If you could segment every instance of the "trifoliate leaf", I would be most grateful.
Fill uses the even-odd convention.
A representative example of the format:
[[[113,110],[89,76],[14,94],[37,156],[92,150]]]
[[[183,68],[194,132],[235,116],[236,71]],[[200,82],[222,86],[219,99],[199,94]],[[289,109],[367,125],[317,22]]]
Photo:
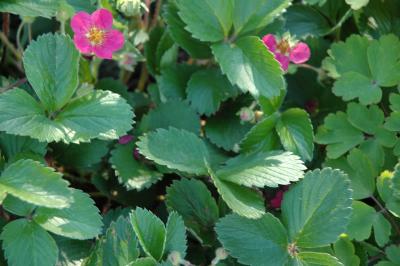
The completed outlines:
[[[353,211],[347,230],[347,233],[351,239],[354,239],[358,241],[362,241],[369,238],[371,234],[372,226],[375,219],[376,212],[374,208],[360,201],[354,201],[352,205]]]
[[[209,47],[204,43],[203,43],[198,40],[194,39],[191,35],[185,28],[185,24],[180,18],[178,14],[178,9],[175,3],[171,2],[168,2],[165,9],[164,16],[168,26],[168,30],[171,36],[174,40],[180,46],[189,53],[192,57],[197,58],[207,58],[211,56],[211,52]]]
[[[146,115],[144,115],[139,125],[139,130],[142,132],[146,132],[154,130],[160,128],[168,129],[168,127],[173,127],[178,129],[182,129],[198,134],[200,131],[200,119],[195,110],[190,107],[186,102],[179,100],[171,100],[161,104],[154,109],[149,111]]]
[[[215,173],[220,179],[249,187],[262,187],[266,186],[271,187],[276,187],[279,185],[287,185],[302,178],[306,168],[299,157],[289,152],[273,151],[274,152],[262,153],[257,153],[240,155],[227,161],[225,166],[224,166]]]
[[[137,161],[134,157],[134,153],[135,145],[132,143],[125,145],[117,145],[115,149],[111,153],[110,162],[116,174],[119,178],[119,182],[123,185],[129,190],[134,189],[139,191],[143,189],[148,188],[155,183],[161,179],[162,174],[156,171],[150,169],[145,165]]]
[[[75,142],[86,142],[93,138],[110,139],[115,139],[124,134],[131,128],[133,114],[130,107],[119,95],[104,91],[94,91],[79,98],[72,100],[60,113],[47,116],[41,106],[26,92],[20,89],[14,89],[0,95],[0,128],[8,133],[23,136],[29,136],[40,141],[52,142],[61,140],[66,143]]]
[[[258,218],[262,216],[265,212],[265,207],[263,199],[257,192],[251,189],[226,181],[219,179],[210,169],[210,174],[214,184],[222,198],[229,207],[236,213],[242,216],[250,218]]]
[[[202,41],[216,42],[222,40],[227,37],[231,28],[233,21],[233,9],[234,1],[230,0],[222,0],[218,1],[208,0],[200,0],[192,2],[184,0],[177,0],[177,5],[179,9],[179,15],[186,25],[186,29],[196,38]]]
[[[246,265],[259,266],[286,265],[289,259],[289,255],[287,251],[288,241],[287,231],[279,220],[269,213],[267,213],[257,219],[249,219],[233,214],[226,216],[219,221],[216,227],[218,238],[225,249],[227,249],[231,256],[237,258],[239,262]]]
[[[339,112],[335,114],[330,114],[326,117],[324,121],[324,125],[319,128],[317,133],[315,137],[318,144],[327,144],[327,156],[332,159],[336,159],[354,147],[361,143],[364,139],[363,133],[349,123],[346,114],[342,112]]]
[[[162,221],[156,216],[149,211],[141,208],[136,208],[136,210],[131,213],[130,217],[133,228],[140,243],[143,249],[147,255],[153,258],[158,261],[162,258],[164,252],[166,240],[166,230],[164,225]]]
[[[290,5],[291,1],[287,0],[281,0],[269,2],[269,1],[258,0],[252,1],[251,6],[248,6],[249,2],[245,0],[234,0],[234,11],[233,16],[234,20],[233,22],[235,30],[235,34],[240,36],[247,35],[250,33],[259,31],[269,24],[284,11]]]
[[[102,227],[102,221],[97,208],[94,204],[94,201],[85,193],[80,190],[72,189],[74,202],[67,208],[61,209],[53,209],[41,207],[37,208],[33,219],[41,226],[52,233],[71,238],[80,240],[93,238],[100,234]]]
[[[205,243],[210,243],[214,235],[212,229],[214,225],[219,217],[219,210],[217,205],[209,190],[207,188],[201,181],[193,179],[182,179],[178,181],[174,181],[172,185],[167,188],[166,203],[169,208],[178,212],[183,218],[187,227]]]
[[[52,169],[44,166],[40,163],[29,159],[27,160],[20,160],[8,166],[2,173],[0,177],[0,190],[8,193],[22,200],[39,206],[43,206],[53,208],[64,208],[69,206],[73,201],[70,189],[68,189],[68,182],[62,179],[60,174],[56,172]]]
[[[238,86],[243,92],[250,92],[254,97],[263,96],[269,98],[275,96],[279,96],[281,92],[285,87],[280,66],[266,47],[258,37],[244,37],[231,44],[223,43],[215,44],[211,46],[214,55],[221,68],[223,73],[226,74],[231,83]]]
[[[374,105],[370,106],[369,108],[353,102],[348,104],[347,111],[348,121],[355,127],[362,131],[374,135],[377,131],[379,126],[383,124],[384,120],[384,114],[378,106]]]
[[[50,112],[56,111],[63,107],[72,97],[78,85],[79,54],[75,47],[71,39],[68,35],[52,34],[40,35],[37,40],[30,43],[24,54],[24,66],[27,78],[40,100],[46,110]]]
[[[307,161],[311,161],[313,157],[313,153],[314,147],[313,142],[314,136],[313,131],[313,127],[310,119],[308,115],[304,110],[297,108],[294,108],[284,111],[278,120],[276,125],[276,129],[282,144],[285,149],[294,153],[300,156],[303,160]]]
[[[58,256],[58,249],[56,243],[49,233],[48,233],[33,221],[29,221],[25,219],[18,219],[7,224],[3,229],[3,231],[0,237],[3,243],[2,245],[9,265],[22,266],[30,265],[33,266],[53,266],[56,264]]]
[[[182,217],[176,212],[171,212],[168,218],[166,225],[166,241],[164,254],[169,254],[172,252],[179,252],[180,256],[184,259],[186,255],[187,243],[186,229]]]
[[[207,169],[205,163],[209,161],[209,154],[204,142],[194,134],[184,130],[179,130],[175,128],[169,128],[168,130],[160,129],[140,137],[137,145],[141,154],[147,158],[154,161],[158,164],[166,166],[171,169],[199,175],[207,173]],[[175,147],[172,150],[171,147]]]
[[[352,200],[352,192],[350,189],[350,183],[346,176],[343,172],[329,168],[321,170],[315,170],[307,173],[301,182],[293,186],[285,193],[282,204],[282,212],[283,218],[288,229],[290,242],[295,243],[299,247],[309,248],[325,246],[336,241],[340,234],[345,232],[352,212],[351,206]]]
[[[219,109],[221,102],[222,102],[229,98],[234,97],[238,94],[238,89],[230,84],[229,80],[217,69],[206,69],[194,73],[189,81],[187,91],[188,95],[187,97],[190,102],[192,107],[201,114],[204,114],[208,116],[215,113]]]

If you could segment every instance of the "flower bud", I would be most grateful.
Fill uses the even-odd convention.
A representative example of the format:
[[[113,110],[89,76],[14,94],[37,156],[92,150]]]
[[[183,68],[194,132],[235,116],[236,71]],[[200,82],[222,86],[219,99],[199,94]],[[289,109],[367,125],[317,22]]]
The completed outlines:
[[[64,21],[64,22],[71,18],[73,16],[75,12],[74,8],[70,5],[64,2],[61,2],[59,8],[56,13],[56,17],[57,21]]]
[[[168,258],[172,265],[177,266],[179,266],[181,264],[182,260],[180,253],[176,251],[174,251],[169,254]]]
[[[229,254],[228,253],[224,248],[217,248],[215,252],[216,258],[218,258],[219,261],[224,260],[227,258]]]
[[[238,114],[242,122],[248,122],[254,120],[255,116],[253,110],[247,107],[242,107],[238,113]]]
[[[117,9],[126,16],[130,17],[140,15],[141,11],[141,0],[117,0]]]

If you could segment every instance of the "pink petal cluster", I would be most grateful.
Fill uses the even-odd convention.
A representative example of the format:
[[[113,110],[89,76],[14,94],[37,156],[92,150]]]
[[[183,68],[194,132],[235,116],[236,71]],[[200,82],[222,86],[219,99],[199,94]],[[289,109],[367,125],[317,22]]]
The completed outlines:
[[[295,64],[300,64],[304,63],[309,60],[311,54],[310,49],[306,43],[300,42],[296,44],[292,48],[288,40],[284,39],[278,40],[275,36],[271,34],[266,34],[262,39],[267,48],[275,55],[275,59],[280,63],[281,67],[284,71],[287,71],[290,62],[293,62]]]
[[[129,143],[135,138],[131,135],[123,135],[125,136],[121,136],[118,141],[120,145],[121,144],[124,145]]]
[[[116,30],[112,29],[113,20],[112,13],[105,9],[100,9],[90,14],[83,12],[78,12],[72,17],[71,24],[72,29],[74,32],[74,42],[77,48],[81,53],[88,54],[94,54],[100,58],[107,59],[112,59],[113,52],[114,52],[122,48],[124,44],[124,37],[122,33]]]
[[[271,199],[269,203],[270,207],[276,209],[280,209],[283,198],[284,193],[288,188],[286,185],[279,190],[277,192],[274,197],[274,198]]]

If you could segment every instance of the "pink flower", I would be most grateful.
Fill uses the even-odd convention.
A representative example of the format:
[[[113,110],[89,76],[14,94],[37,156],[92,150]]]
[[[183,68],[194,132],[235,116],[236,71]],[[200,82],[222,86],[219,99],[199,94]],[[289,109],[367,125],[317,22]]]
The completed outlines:
[[[274,197],[270,200],[270,204],[269,204],[271,208],[278,209],[282,206],[281,205],[283,198],[284,193],[288,188],[288,186],[284,186],[279,190],[278,190]]]
[[[275,59],[280,63],[281,67],[284,71],[287,71],[290,62],[293,62],[295,64],[300,64],[304,63],[309,60],[311,53],[309,48],[307,44],[300,42],[292,46],[288,40],[284,38],[278,41],[275,36],[271,34],[267,34],[262,39],[269,51],[270,51],[275,55]]]
[[[105,9],[100,9],[91,14],[91,15],[85,12],[79,12],[74,15],[71,21],[71,26],[74,33],[74,42],[77,48],[81,53],[88,54],[94,54],[100,58],[108,59],[112,59],[112,54],[123,47],[124,43],[124,37],[122,33],[116,30],[112,29],[113,20],[112,13]]]
[[[124,144],[122,145],[130,143],[133,139],[133,136],[129,135],[125,135],[121,137],[120,137],[118,141],[119,143],[120,144]]]

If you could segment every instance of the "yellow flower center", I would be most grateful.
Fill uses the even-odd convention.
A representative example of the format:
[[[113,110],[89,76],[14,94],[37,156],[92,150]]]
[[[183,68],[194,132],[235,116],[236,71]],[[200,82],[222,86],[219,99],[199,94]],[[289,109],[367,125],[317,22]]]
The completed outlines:
[[[278,49],[282,55],[287,55],[290,51],[290,46],[289,42],[285,39],[283,39],[278,43],[277,47],[277,51]]]
[[[86,34],[86,36],[92,45],[94,46],[103,44],[105,37],[105,31],[97,28],[96,27],[92,27]]]

